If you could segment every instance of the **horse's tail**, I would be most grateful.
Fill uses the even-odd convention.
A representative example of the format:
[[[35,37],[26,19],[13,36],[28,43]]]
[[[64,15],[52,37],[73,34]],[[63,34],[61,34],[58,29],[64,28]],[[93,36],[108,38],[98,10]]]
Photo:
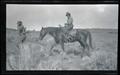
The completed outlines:
[[[88,35],[89,39],[88,37],[89,41],[89,46],[93,49],[92,41],[92,37],[90,32],[88,32]]]

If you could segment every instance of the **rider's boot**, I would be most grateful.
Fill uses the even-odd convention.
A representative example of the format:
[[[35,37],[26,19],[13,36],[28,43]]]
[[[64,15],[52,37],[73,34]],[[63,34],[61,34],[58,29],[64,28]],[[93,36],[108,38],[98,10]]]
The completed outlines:
[[[69,32],[66,33],[68,40],[71,40],[72,39],[72,35],[70,34],[69,33]]]

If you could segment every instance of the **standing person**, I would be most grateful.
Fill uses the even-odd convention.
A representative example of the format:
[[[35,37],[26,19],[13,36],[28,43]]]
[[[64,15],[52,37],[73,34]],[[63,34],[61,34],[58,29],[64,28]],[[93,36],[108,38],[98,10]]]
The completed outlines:
[[[26,31],[22,21],[17,21],[17,28],[19,36],[19,38],[18,47],[20,52],[19,53],[19,64],[18,62],[19,66],[19,70],[29,70],[29,69],[30,65],[29,67],[30,61],[29,63],[30,54],[30,50],[28,46],[29,45],[22,43],[25,41],[26,37]]]
[[[17,21],[17,28],[20,39],[20,42],[23,42],[24,41],[26,37],[25,32],[26,34],[25,27],[23,25],[22,21]]]
[[[18,33],[20,36],[25,33],[25,29],[23,25],[22,21],[17,21],[17,27]]]

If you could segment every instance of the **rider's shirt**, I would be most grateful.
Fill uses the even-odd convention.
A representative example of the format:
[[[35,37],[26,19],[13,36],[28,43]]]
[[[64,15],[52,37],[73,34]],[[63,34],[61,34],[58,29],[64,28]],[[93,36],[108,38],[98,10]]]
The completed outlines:
[[[67,21],[68,26],[69,25],[72,25],[73,24],[73,20],[71,16]]]
[[[73,28],[73,18],[71,17],[69,17],[67,21],[67,29],[70,30]]]

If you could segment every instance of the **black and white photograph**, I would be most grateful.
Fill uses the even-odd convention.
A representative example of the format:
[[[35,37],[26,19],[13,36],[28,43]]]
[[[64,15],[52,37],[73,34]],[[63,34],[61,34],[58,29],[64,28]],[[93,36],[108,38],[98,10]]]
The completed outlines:
[[[26,70],[32,71],[37,70],[37,71],[46,70],[62,70],[62,71],[66,70],[70,71],[71,70],[77,70],[81,71],[88,70],[98,70],[96,71],[103,70],[108,71],[112,70],[115,71],[117,70],[118,44],[118,4],[76,4],[78,5],[72,4],[56,4],[52,5],[48,4],[6,4],[6,70],[9,71],[14,71],[19,70],[17,71]]]

